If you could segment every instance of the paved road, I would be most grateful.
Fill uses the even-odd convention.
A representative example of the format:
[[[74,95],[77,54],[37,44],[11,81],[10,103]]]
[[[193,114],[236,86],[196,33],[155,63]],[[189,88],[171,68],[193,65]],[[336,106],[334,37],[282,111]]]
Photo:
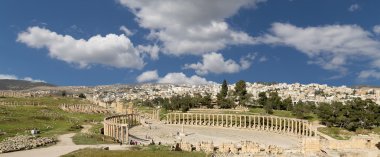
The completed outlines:
[[[104,147],[105,146],[110,148],[110,150],[120,150],[127,149],[128,146],[125,145],[121,146],[117,144],[112,144],[92,145],[77,145],[73,143],[72,138],[75,134],[76,133],[69,133],[71,134],[66,134],[58,136],[59,143],[58,141],[56,145],[54,145],[49,147],[33,149],[29,150],[19,151],[1,154],[0,153],[0,157],[36,157],[40,156],[47,157],[58,157],[62,155],[67,154],[73,151],[87,147],[94,148]],[[91,127],[85,126],[84,127],[84,128],[88,129]]]

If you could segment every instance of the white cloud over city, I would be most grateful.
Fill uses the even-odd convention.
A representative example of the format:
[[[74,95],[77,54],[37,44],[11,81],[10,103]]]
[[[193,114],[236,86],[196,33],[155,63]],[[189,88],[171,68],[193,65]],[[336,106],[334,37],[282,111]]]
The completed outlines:
[[[270,29],[269,33],[260,38],[260,41],[266,44],[288,46],[294,48],[307,55],[311,59],[309,63],[320,65],[324,69],[337,71],[343,74],[348,73],[347,65],[355,61],[369,61],[369,67],[377,68],[380,69],[380,47],[380,43],[373,35],[370,31],[367,31],[357,25],[328,25],[320,26],[300,27],[287,23],[274,23]]]
[[[150,70],[152,71],[148,71],[144,72],[137,77],[137,81],[141,83],[146,82],[166,83],[171,84],[191,84],[195,85],[206,84],[213,84],[216,82],[208,81],[204,78],[196,75],[190,76],[189,77],[185,74],[181,72],[176,72],[168,73],[164,76],[159,78],[157,70]]]
[[[120,4],[130,8],[135,15],[138,22],[141,27],[149,29],[151,32],[149,36],[150,39],[157,39],[163,43],[163,52],[168,54],[177,55],[191,54],[196,55],[200,55],[206,53],[223,49],[228,45],[249,44],[255,43],[255,40],[245,32],[232,29],[225,20],[238,12],[238,10],[244,7],[255,7],[259,2],[263,2],[265,0],[236,0],[232,1],[228,0],[193,0],[189,1],[185,0],[157,0],[153,1],[149,0],[119,0]]]
[[[0,74],[0,79],[16,80],[23,80],[33,82],[45,82],[44,80],[36,79],[34,79],[30,77],[19,78],[19,77],[15,75],[5,74]]]
[[[17,41],[25,44],[33,48],[44,48],[48,49],[50,57],[67,62],[68,63],[76,65],[81,68],[87,68],[94,64],[98,64],[112,67],[121,68],[142,69],[145,64],[140,52],[134,46],[130,39],[124,35],[109,34],[105,36],[97,35],[93,36],[87,40],[83,39],[76,39],[69,35],[62,35],[44,28],[38,27],[29,27],[27,30],[18,34]]]
[[[184,69],[194,69],[197,74],[200,75],[205,75],[211,73],[219,74],[226,73],[236,73],[246,69],[250,67],[252,62],[255,57],[255,55],[251,54],[247,55],[247,56],[240,59],[240,64],[233,60],[229,59],[225,60],[225,59],[222,54],[213,52],[212,53],[204,54],[202,57],[202,62],[195,63],[191,64],[185,64]]]

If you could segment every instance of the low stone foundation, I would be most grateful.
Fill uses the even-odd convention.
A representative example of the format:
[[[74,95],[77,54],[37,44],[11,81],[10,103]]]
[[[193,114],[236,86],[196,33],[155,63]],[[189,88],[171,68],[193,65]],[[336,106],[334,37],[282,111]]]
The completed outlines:
[[[87,113],[102,113],[106,114],[110,113],[114,113],[114,112],[110,110],[99,106],[88,104],[62,104],[58,107],[61,109],[68,112],[72,112]]]
[[[36,148],[42,146],[44,146],[51,143],[55,143],[56,141],[56,139],[51,138],[47,137],[43,137],[23,136],[14,136],[16,137],[11,137],[6,139],[0,143],[0,153],[4,153],[22,150],[24,150]]]
[[[191,144],[187,142],[181,141],[183,142],[177,143],[171,148],[174,150],[178,149],[184,151],[201,151],[209,153],[214,153],[212,152],[221,153],[243,154],[256,154],[260,153],[261,154],[276,155],[280,155],[284,153],[284,149],[280,147],[273,145],[261,145],[258,143],[250,141],[243,141],[239,143],[236,144],[232,143],[222,143],[221,145],[217,146],[214,145],[213,142],[208,142],[202,141],[195,144]]]

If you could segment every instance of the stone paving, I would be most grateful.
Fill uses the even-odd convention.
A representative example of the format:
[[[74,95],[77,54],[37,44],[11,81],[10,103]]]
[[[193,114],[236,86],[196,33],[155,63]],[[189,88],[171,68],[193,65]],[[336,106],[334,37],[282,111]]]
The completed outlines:
[[[153,139],[156,143],[160,142],[168,145],[174,144],[174,140],[178,142],[181,140],[191,143],[196,143],[200,141],[206,141],[213,142],[215,146],[221,145],[223,143],[239,143],[242,141],[250,141],[260,143],[266,145],[275,145],[279,146],[283,148],[296,148],[300,146],[301,139],[294,136],[285,135],[281,134],[264,131],[259,131],[243,129],[237,129],[217,127],[191,126],[183,126],[184,133],[182,133],[182,125],[167,125],[159,123],[152,123],[154,124],[146,125],[136,126],[130,129],[129,132],[130,134],[139,139],[145,139],[146,141],[150,141]]]

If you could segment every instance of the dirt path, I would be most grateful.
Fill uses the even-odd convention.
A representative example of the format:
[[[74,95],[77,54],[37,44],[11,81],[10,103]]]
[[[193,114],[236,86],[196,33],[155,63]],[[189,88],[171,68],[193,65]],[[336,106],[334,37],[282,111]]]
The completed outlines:
[[[62,155],[64,155],[76,150],[88,147],[92,148],[109,147],[110,150],[122,150],[127,149],[128,146],[125,145],[121,146],[117,144],[112,144],[92,145],[77,145],[73,143],[72,138],[75,134],[76,133],[68,133],[70,134],[66,134],[58,136],[59,143],[58,141],[56,145],[44,148],[40,148],[28,150],[12,152],[8,153],[0,154],[0,157],[36,157],[34,156],[58,157]],[[82,126],[84,127],[82,131],[80,132],[85,132],[89,130],[92,126],[90,125],[86,125]]]
[[[92,125],[82,125],[83,129],[82,127],[81,133],[89,133],[89,131],[92,127]]]

